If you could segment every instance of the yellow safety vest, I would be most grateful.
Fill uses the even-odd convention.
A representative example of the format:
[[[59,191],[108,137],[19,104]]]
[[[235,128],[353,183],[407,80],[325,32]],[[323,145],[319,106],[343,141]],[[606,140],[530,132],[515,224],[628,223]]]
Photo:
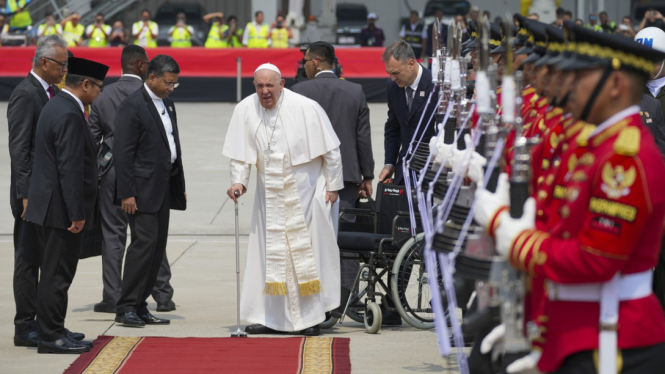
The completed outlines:
[[[287,28],[284,27],[280,29],[275,27],[272,31],[271,40],[272,38],[272,48],[288,48],[288,41],[289,35]]]
[[[147,48],[156,48],[157,44],[156,40],[152,38],[152,31],[151,31],[153,27],[156,23],[152,21],[148,21],[148,26],[150,30],[147,34],[146,37],[147,44]],[[143,21],[138,21],[133,25],[139,25],[136,27],[138,27],[140,31],[143,25]],[[134,40],[134,44],[137,45],[139,44],[139,39],[137,38]]]
[[[107,38],[104,32],[98,28],[96,28],[91,34],[88,46],[91,47],[107,47],[108,43]],[[107,29],[109,26],[103,23],[102,28],[103,29]]]
[[[230,45],[226,45],[229,47],[243,47],[242,42],[242,35],[243,31],[242,29],[238,29],[237,31],[240,36],[236,36],[236,35],[231,36],[231,41]]]
[[[220,29],[219,24],[215,22],[210,29],[209,34],[204,46],[207,48],[223,48],[227,47],[227,42],[220,37],[220,31],[222,33],[228,29],[228,25],[223,25]]]
[[[183,27],[185,28],[180,27],[176,27],[172,35],[171,47],[178,48],[187,48],[192,46],[191,41],[191,36],[189,32],[186,28],[187,26]]]
[[[18,8],[25,7],[27,2],[24,0],[19,0],[18,2],[15,0],[9,0],[8,2],[10,13],[15,13],[10,20],[10,26],[14,28],[23,28],[29,26],[33,23],[31,18],[30,13],[27,9],[17,13]]]
[[[249,33],[248,48],[268,48],[268,37],[269,29],[267,24],[262,24],[258,31],[251,21],[248,25]]]
[[[9,25],[7,24],[5,24],[1,30],[0,28],[0,34],[7,33],[9,30]],[[2,46],[0,42],[0,47]]]
[[[46,30],[43,35],[44,36],[52,35],[54,34],[58,34],[58,26],[60,25],[50,26],[47,28],[46,24],[40,24],[38,28],[38,34],[41,33],[46,27]]]
[[[68,47],[73,47],[77,46],[80,42],[85,29],[84,25],[78,23],[75,27],[71,21],[67,21],[63,30],[63,37],[68,41]]]

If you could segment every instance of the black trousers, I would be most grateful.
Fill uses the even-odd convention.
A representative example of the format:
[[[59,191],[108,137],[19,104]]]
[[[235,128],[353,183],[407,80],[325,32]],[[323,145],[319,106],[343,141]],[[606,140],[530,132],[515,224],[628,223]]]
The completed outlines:
[[[160,267],[164,259],[168,235],[170,212],[170,193],[167,188],[160,210],[156,213],[145,213],[137,212],[132,215],[128,215],[128,221],[131,232],[131,242],[126,252],[121,295],[116,308],[117,313],[135,312],[140,315],[148,312],[146,299],[150,296],[154,288]]]
[[[21,218],[23,210],[23,206],[12,206],[12,213],[15,220],[13,233],[14,247],[14,260],[13,289],[16,308],[16,312],[14,320],[15,328],[15,334],[19,335],[38,330],[38,326],[35,318],[37,314],[37,295],[39,276],[39,271],[43,253],[42,246],[38,238],[38,226]]]
[[[359,269],[359,261],[355,259],[341,259],[341,265],[340,269],[341,277],[341,286],[346,289],[350,290],[353,285]],[[355,208],[358,197],[358,193],[359,183],[344,182],[345,187],[341,190],[338,191],[339,199],[339,210],[341,211],[346,208]],[[356,216],[343,216],[341,219],[347,222],[356,222]],[[345,257],[352,257],[351,253],[345,253]],[[344,299],[344,306],[346,302]]]
[[[127,232],[128,220],[127,216],[120,207],[114,204],[115,194],[115,171],[113,166],[100,182],[100,188],[98,196],[102,231],[102,267],[103,289],[103,301],[114,304],[120,299],[122,290],[122,279],[121,274],[127,239]],[[171,300],[174,291],[170,284],[171,273],[168,261],[165,255],[152,295],[157,302],[166,302]]]
[[[620,374],[660,374],[664,372],[665,368],[665,343],[652,346],[641,348],[622,350],[619,351],[622,357],[623,365]],[[583,351],[568,356],[564,362],[562,367],[554,373],[557,374],[597,374],[597,363],[594,359],[594,351]]]
[[[67,310],[68,296],[68,291],[75,275],[82,246],[83,235],[81,233],[75,234],[63,229],[39,226],[39,236],[44,248],[44,257],[38,289],[39,303],[37,307],[37,319],[41,332],[42,340],[52,341],[62,338],[65,334],[64,322]]]

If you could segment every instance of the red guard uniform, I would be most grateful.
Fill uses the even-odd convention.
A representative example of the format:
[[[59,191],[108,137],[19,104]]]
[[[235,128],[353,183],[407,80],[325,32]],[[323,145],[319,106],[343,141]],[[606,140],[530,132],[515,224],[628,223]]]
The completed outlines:
[[[624,116],[608,126],[601,125],[589,136],[578,136],[574,162],[569,160],[562,184],[555,187],[553,194],[563,196],[556,211],[550,211],[546,230],[527,230],[519,234],[513,241],[509,259],[515,266],[533,275],[547,279],[546,289],[548,293],[544,308],[547,315],[547,337],[538,367],[543,372],[553,371],[561,366],[565,358],[573,353],[598,349],[599,340],[600,304],[596,301],[562,301],[551,292],[559,284],[573,286],[591,283],[607,282],[618,274],[625,276],[648,273],[656,264],[665,216],[665,195],[661,192],[665,183],[665,164],[648,129],[642,125],[637,106],[622,112]],[[620,301],[617,330],[619,349],[639,348],[665,342],[665,315],[653,293],[648,296]]]

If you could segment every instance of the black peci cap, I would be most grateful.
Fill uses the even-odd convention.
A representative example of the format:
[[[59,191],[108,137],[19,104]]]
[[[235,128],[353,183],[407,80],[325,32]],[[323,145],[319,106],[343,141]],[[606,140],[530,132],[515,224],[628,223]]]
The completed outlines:
[[[581,70],[605,67],[615,70],[623,69],[634,72],[648,78],[653,74],[654,63],[665,60],[665,53],[652,49],[623,36],[597,32],[572,24],[564,25],[569,40],[575,41],[568,44],[573,53],[573,57],[559,64],[558,68],[562,70]]]
[[[72,57],[68,59],[68,74],[77,75],[93,78],[98,80],[103,81],[109,69],[109,67],[103,64],[93,61],[81,58]]]

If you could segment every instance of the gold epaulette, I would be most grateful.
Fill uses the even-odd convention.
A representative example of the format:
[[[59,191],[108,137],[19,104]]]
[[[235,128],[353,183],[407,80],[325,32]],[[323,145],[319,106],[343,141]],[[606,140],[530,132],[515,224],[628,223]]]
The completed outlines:
[[[556,107],[554,108],[546,114],[546,118],[547,120],[551,120],[554,117],[561,114],[563,112],[561,108]]]
[[[528,95],[534,92],[535,92],[535,88],[531,87],[528,88],[524,89],[523,88],[522,95],[524,96]]]
[[[542,97],[537,103],[537,108],[539,109],[546,105],[547,103],[547,99],[546,97]]]
[[[588,144],[588,140],[590,136],[594,130],[596,126],[592,124],[585,124],[583,129],[581,130],[576,139],[577,142],[579,146],[581,146],[586,147]]]
[[[620,132],[615,141],[613,146],[616,153],[620,155],[627,156],[633,156],[637,154],[640,149],[641,137],[640,130],[636,127],[626,127]]]
[[[530,101],[531,101],[531,104],[533,104],[539,99],[539,95],[537,93],[533,95]]]

